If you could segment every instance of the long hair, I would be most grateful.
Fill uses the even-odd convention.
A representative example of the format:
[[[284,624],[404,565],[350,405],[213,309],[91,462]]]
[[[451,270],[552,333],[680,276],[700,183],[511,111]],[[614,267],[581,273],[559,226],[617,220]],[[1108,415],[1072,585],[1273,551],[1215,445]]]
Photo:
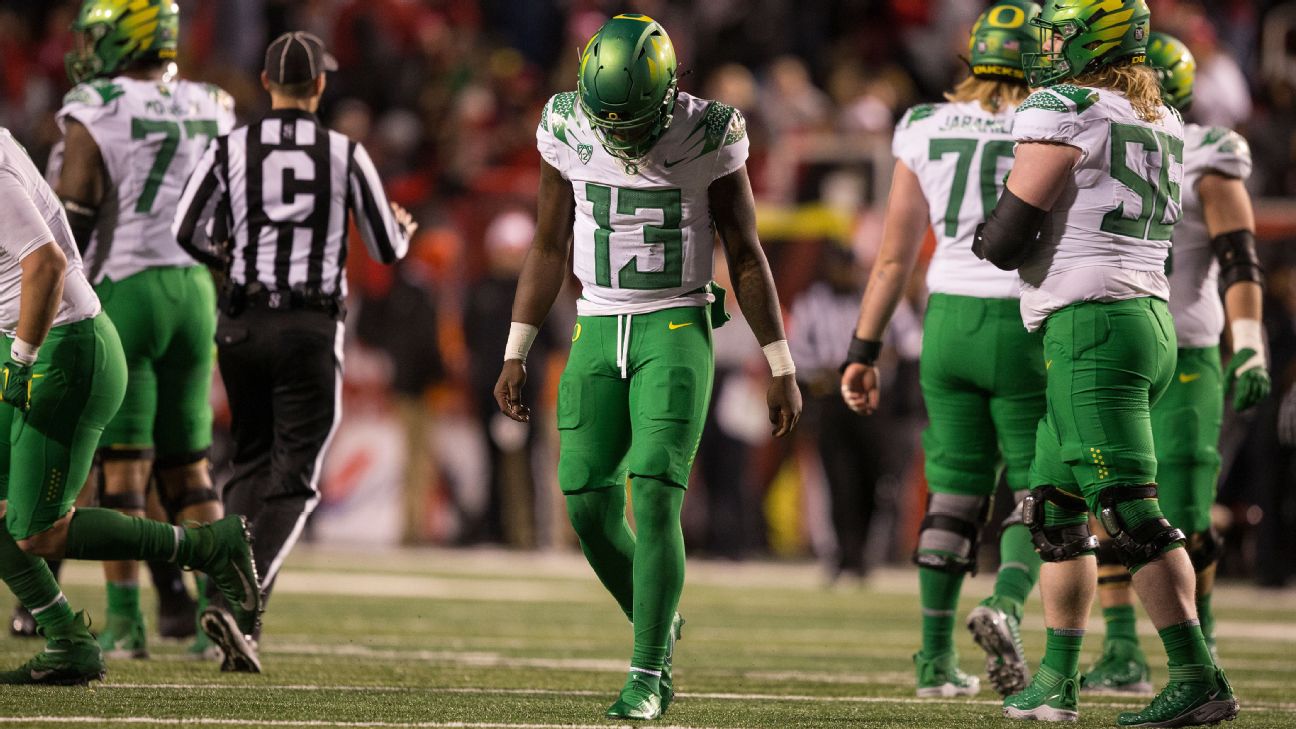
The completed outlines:
[[[1130,103],[1140,120],[1151,122],[1161,119],[1164,113],[1160,84],[1154,71],[1146,65],[1123,62],[1117,64],[1103,67],[1076,77],[1074,83],[1081,86],[1106,88],[1120,92]]]
[[[998,113],[1007,106],[1017,107],[1027,96],[1030,90],[1022,83],[1014,83],[1000,80],[984,79],[969,75],[951,91],[944,94],[946,100],[957,103],[964,102],[978,102],[984,110],[990,113]]]

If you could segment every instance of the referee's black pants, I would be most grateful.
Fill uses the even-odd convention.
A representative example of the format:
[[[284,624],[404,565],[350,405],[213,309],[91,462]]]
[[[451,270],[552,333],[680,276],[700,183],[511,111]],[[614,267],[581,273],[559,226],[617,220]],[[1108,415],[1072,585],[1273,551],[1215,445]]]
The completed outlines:
[[[284,310],[250,307],[236,316],[221,315],[217,328],[218,360],[230,407],[233,444],[233,473],[221,494],[227,514],[243,514],[251,523],[254,557],[264,597],[268,597],[279,570],[319,499],[318,484],[323,457],[341,414],[342,322],[328,313],[306,309]]]

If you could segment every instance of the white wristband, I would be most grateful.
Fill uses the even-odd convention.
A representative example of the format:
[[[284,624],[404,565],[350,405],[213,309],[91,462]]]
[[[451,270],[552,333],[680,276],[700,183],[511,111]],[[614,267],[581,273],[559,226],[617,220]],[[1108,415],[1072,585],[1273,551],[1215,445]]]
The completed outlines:
[[[772,373],[775,377],[795,374],[796,368],[786,339],[781,339],[764,346],[762,350],[769,364]]]
[[[1256,353],[1236,370],[1240,373],[1258,367],[1265,367],[1265,352],[1261,321],[1254,319],[1241,319],[1232,321],[1231,328],[1232,350],[1236,353],[1246,349],[1251,349]]]
[[[39,345],[33,345],[20,338],[15,336],[11,348],[10,356],[15,361],[23,365],[31,365],[37,360],[39,348]]]
[[[517,322],[512,322],[510,328],[503,361],[516,360],[525,361],[532,345],[539,331],[538,326]]]

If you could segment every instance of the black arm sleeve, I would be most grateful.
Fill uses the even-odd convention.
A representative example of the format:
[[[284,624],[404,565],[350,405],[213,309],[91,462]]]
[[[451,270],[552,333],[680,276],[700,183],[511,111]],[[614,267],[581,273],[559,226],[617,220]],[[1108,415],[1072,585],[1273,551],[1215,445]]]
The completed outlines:
[[[986,221],[976,228],[972,250],[977,257],[989,261],[999,268],[1005,270],[1015,270],[1023,263],[1037,240],[1047,212],[1023,201],[1005,187],[997,205]]]
[[[89,245],[97,221],[98,211],[94,206],[88,205],[64,198],[63,202],[66,214],[78,251],[84,255]]]
[[[1257,252],[1254,232],[1244,229],[1221,234],[1211,239],[1212,248],[1220,264],[1219,285],[1221,293],[1236,283],[1246,281],[1264,285],[1264,276]]]

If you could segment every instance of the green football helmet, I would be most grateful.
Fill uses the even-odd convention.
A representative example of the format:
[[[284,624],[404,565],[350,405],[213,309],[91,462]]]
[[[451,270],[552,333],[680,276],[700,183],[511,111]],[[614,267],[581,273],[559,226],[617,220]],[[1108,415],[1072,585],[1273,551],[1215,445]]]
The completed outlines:
[[[172,0],[85,0],[71,28],[77,40],[74,50],[65,55],[66,70],[72,82],[77,83],[120,72],[137,63],[174,61],[177,55],[179,24],[179,6]]]
[[[1159,32],[1154,32],[1150,35],[1147,53],[1147,65],[1157,73],[1162,91],[1162,98],[1166,104],[1185,112],[1192,105],[1196,68],[1195,58],[1185,44],[1173,36]]]
[[[1143,63],[1146,55],[1151,13],[1145,0],[1049,0],[1040,15],[1030,22],[1039,29],[1040,52],[1026,54],[1024,60],[1027,81],[1031,87],[1049,86],[1122,60]]]
[[[1031,20],[1040,14],[1041,8],[1038,3],[1027,0],[1001,0],[983,13],[973,27],[969,42],[969,64],[973,76],[985,79],[1024,83],[1025,77],[1022,61],[1024,53],[1038,53],[1038,32],[1029,26]]]
[[[578,79],[578,96],[580,105],[602,146],[612,155],[624,160],[636,160],[644,156],[671,124],[677,93],[677,64],[673,46],[662,25],[647,16],[636,14],[622,14],[614,17],[602,26],[589,41],[581,55]]]

